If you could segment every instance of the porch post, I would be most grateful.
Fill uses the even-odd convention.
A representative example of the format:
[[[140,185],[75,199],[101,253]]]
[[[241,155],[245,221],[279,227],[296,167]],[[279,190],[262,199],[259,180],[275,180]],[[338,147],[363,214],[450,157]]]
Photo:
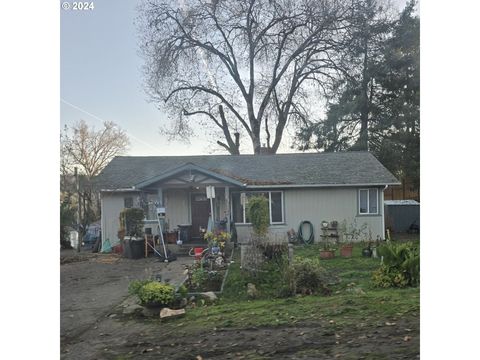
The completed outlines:
[[[161,207],[164,207],[163,196],[163,187],[162,189],[161,187],[157,189],[157,195],[158,201]]]
[[[230,232],[230,202],[229,191],[229,187],[227,186],[226,185],[224,189],[225,193],[225,213],[227,217],[227,231]]]

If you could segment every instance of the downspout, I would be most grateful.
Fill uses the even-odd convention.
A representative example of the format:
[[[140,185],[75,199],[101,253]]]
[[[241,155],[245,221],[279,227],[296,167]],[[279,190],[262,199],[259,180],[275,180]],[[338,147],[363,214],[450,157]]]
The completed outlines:
[[[100,194],[100,199],[101,223],[101,245],[99,250],[97,251],[101,253],[103,250],[103,245],[106,232],[105,231],[105,221],[104,208],[103,210],[104,205],[103,200],[103,195],[101,191]]]
[[[386,184],[382,192],[382,222],[383,236],[384,238],[386,233],[385,222],[385,213],[384,198],[384,194],[388,187]]]

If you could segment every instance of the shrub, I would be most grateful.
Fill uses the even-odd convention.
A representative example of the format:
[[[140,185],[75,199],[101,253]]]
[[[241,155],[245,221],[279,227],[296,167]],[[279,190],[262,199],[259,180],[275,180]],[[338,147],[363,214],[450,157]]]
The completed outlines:
[[[325,277],[326,279],[326,272],[317,259],[307,259],[296,260],[291,266],[290,269],[291,273],[286,277],[293,294],[294,293],[311,294],[317,292],[323,292],[327,291]]]
[[[390,243],[377,248],[378,254],[383,257],[383,265],[372,274],[372,279],[375,286],[380,287],[395,287],[418,286],[420,281],[420,256],[418,246],[411,242],[398,244]]]
[[[71,205],[68,200],[63,200],[60,205],[60,243],[61,247],[66,249],[71,248],[70,240],[69,237],[70,233],[68,228],[73,225],[74,221],[74,211],[71,207]]]
[[[155,304],[169,306],[174,300],[175,294],[175,290],[173,286],[155,281],[146,280],[142,281],[137,280],[130,283],[129,288],[129,293],[137,295],[140,300],[141,304]]]
[[[128,208],[121,211],[119,218],[120,222],[120,229],[124,229],[127,236],[141,236],[143,232],[143,227],[144,213],[143,209],[137,208]]]
[[[383,264],[380,268],[373,272],[372,277],[373,282],[376,287],[384,288],[397,287],[402,288],[408,286],[408,281],[404,273],[399,271],[394,268],[390,268],[384,265]]]
[[[261,236],[265,236],[267,233],[269,225],[269,207],[267,198],[263,196],[253,196],[248,199],[247,210],[248,216],[252,224],[253,230],[256,235]]]
[[[186,298],[188,294],[188,290],[186,286],[185,285],[181,285],[178,289],[177,291],[178,295],[182,298]]]
[[[128,293],[131,295],[138,295],[140,288],[147,284],[147,283],[152,282],[149,280],[133,280],[129,285],[128,289]]]
[[[210,271],[206,270],[202,267],[198,267],[189,270],[188,278],[187,283],[191,289],[198,289],[204,291],[215,291],[219,289],[223,280],[224,272],[212,270]]]
[[[155,303],[164,305],[168,305],[174,300],[174,296],[175,290],[173,286],[154,281],[153,281],[146,284],[139,289],[138,294],[140,301],[144,304],[151,303]]]

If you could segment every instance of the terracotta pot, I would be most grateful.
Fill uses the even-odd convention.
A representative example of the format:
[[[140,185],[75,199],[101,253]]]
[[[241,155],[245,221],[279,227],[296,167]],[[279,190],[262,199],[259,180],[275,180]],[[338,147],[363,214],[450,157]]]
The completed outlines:
[[[335,254],[335,252],[331,250],[320,250],[320,258],[323,259],[330,259],[334,258]]]
[[[340,250],[340,255],[343,257],[352,257],[353,247],[353,245],[343,245]]]

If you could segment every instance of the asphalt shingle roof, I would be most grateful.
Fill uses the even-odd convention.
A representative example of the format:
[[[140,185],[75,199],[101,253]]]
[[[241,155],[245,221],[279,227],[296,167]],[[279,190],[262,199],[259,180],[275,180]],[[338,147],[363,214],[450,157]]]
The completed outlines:
[[[224,175],[251,185],[279,185],[283,184],[294,185],[334,185],[399,184],[398,180],[369,152],[337,152],[333,153],[301,153],[266,155],[212,155],[190,156],[119,156],[114,158],[96,179],[97,186],[102,189],[115,189],[128,188],[185,164],[191,163],[202,168]]]

